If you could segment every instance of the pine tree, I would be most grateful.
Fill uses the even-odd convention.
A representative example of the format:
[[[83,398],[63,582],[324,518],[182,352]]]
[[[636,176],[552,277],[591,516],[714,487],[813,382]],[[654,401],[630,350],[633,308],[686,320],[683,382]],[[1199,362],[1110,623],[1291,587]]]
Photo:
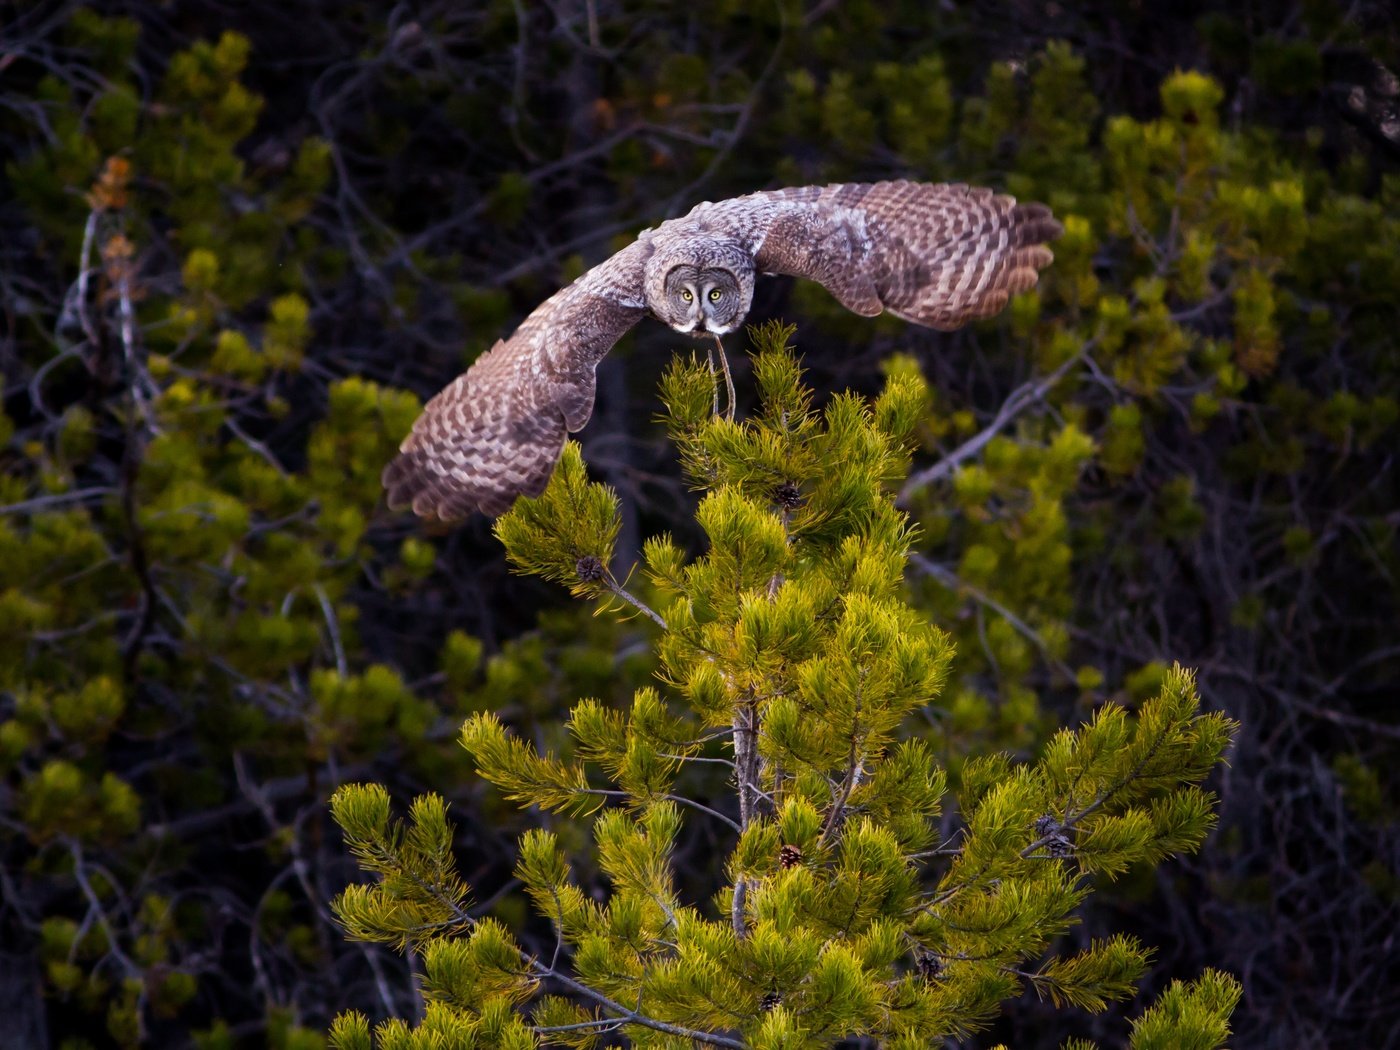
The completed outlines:
[[[469,716],[460,737],[482,778],[540,819],[519,841],[516,876],[553,933],[552,947],[527,950],[519,933],[472,904],[472,892],[456,871],[445,804],[434,794],[416,799],[406,822],[392,819],[390,797],[380,785],[346,785],[332,799],[333,814],[372,883],[349,886],[333,905],[348,934],[421,954],[426,1013],[418,1026],[342,1014],[331,1039],[338,1049],[559,1044],[586,1047],[615,1032],[646,1045],[692,1041],[731,1047],[822,1046],[856,1035],[911,1049],[978,1030],[1027,987],[1056,1004],[1099,1011],[1134,994],[1151,952],[1131,937],[1115,936],[1063,953],[1058,944],[1096,882],[1198,847],[1213,822],[1213,797],[1199,786],[1228,747],[1236,725],[1221,714],[1199,714],[1192,673],[1174,667],[1136,713],[1106,704],[1080,729],[1060,731],[1033,763],[991,753],[962,762],[954,784],[918,724],[942,717],[941,696],[953,654],[948,636],[907,603],[903,577],[913,533],[891,494],[906,472],[908,438],[929,397],[913,369],[895,366],[874,402],[843,393],[817,411],[782,326],[754,330],[758,412],[739,423],[711,416],[712,378],[699,363],[675,363],[662,382],[668,428],[689,481],[703,493],[696,512],[706,551],[693,558],[668,535],[647,542],[636,583],[613,572],[617,498],[588,479],[578,448],[570,444],[547,491],[501,518],[496,530],[517,570],[557,580],[604,611],[654,620],[661,688],[639,688],[626,711],[583,699],[568,714],[568,741],[555,755],[518,738],[490,711]],[[1239,989],[1232,978],[1209,970],[1192,986],[1176,985],[1135,1024],[1130,1046],[1220,1046]],[[566,843],[580,841],[579,819],[591,818],[592,845],[609,890],[598,900],[574,879]],[[723,863],[696,873],[676,860],[697,841],[723,842]],[[683,891],[699,877],[710,879],[708,901]]]

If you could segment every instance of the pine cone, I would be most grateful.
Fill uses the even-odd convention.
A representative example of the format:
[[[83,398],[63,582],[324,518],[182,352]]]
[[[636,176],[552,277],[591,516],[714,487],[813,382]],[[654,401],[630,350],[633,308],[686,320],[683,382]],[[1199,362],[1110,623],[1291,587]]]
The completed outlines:
[[[773,498],[775,503],[784,510],[789,511],[795,510],[801,503],[801,493],[799,488],[795,483],[787,482],[780,485],[775,489]]]
[[[939,958],[930,952],[919,956],[917,963],[918,972],[925,982],[931,983],[941,977],[943,970],[943,966]]]
[[[587,555],[578,559],[576,566],[576,573],[579,580],[584,583],[596,582],[602,579],[604,575],[604,567],[599,559],[591,555]]]

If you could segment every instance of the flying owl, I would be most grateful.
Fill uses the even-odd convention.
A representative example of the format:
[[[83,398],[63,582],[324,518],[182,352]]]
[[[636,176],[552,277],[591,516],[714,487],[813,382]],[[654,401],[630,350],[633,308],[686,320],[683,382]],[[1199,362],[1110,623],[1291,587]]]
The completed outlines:
[[[901,181],[778,189],[697,206],[683,217],[666,221],[556,293],[532,312],[510,338],[499,342],[429,402],[382,477],[391,507],[411,506],[421,516],[452,521],[478,510],[495,517],[508,509],[518,495],[538,496],[550,478],[568,432],[579,431],[591,417],[597,363],[622,336],[648,313],[680,332],[717,338],[740,327],[750,307],[756,274],[786,274],[817,280],[847,308],[866,317],[888,311],[915,324],[946,330],[998,313],[1013,294],[1029,289],[1053,256],[1045,244],[1063,231],[1043,204],[1023,204],[985,188]]]

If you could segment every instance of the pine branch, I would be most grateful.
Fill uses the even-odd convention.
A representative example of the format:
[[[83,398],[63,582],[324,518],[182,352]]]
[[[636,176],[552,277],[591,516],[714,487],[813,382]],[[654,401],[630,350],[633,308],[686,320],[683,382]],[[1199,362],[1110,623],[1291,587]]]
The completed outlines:
[[[590,1029],[596,1029],[600,1035],[617,1031],[628,1021],[618,1018],[608,1018],[563,1025],[532,1026],[532,1031],[538,1034],[549,1034]]]
[[[617,581],[612,573],[608,571],[601,582],[604,589],[609,593],[631,605],[652,620],[663,630],[668,630],[667,622],[645,603],[630,592]]]
[[[841,826],[846,805],[852,793],[858,784],[863,763],[858,760],[858,749],[860,741],[860,721],[862,697],[862,689],[857,689],[854,701],[854,710],[848,756],[841,786],[833,797],[830,810],[818,841],[820,845],[825,845],[835,829]],[[862,683],[866,673],[863,667],[861,673]]]
[[[696,810],[724,823],[737,833],[743,832],[741,825],[719,811],[687,797],[670,794],[663,794],[655,797],[680,804]],[[635,801],[634,797],[628,792],[611,789],[590,789],[577,792],[580,794],[619,798]]]
[[[1022,850],[1020,856],[1025,858],[1041,847],[1048,844],[1063,834],[1064,830],[1073,828],[1108,803],[1112,797],[1131,783],[1160,749],[1171,731],[1171,725],[1165,725],[1146,753],[1133,767],[1118,780],[1100,793],[1090,804],[1078,812],[1068,815],[1054,827]]]
[[[526,960],[535,974],[541,977],[557,981],[573,992],[584,996],[621,1016],[614,1019],[623,1024],[636,1024],[664,1033],[712,1045],[727,1047],[733,1050],[747,1050],[748,1044],[724,1036],[684,1027],[657,1020],[625,1006],[602,993],[566,975],[555,972],[522,952],[522,958]]]

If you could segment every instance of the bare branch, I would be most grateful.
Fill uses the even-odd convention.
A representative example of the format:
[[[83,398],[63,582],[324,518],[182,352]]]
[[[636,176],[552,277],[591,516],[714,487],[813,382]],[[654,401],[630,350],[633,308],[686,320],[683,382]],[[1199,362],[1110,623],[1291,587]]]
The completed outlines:
[[[1038,402],[1078,363],[1085,358],[1094,343],[1091,339],[1074,355],[1046,376],[1023,384],[1010,394],[991,423],[935,464],[914,473],[908,478],[896,501],[897,506],[906,507],[913,494],[938,480],[951,476],[962,463],[976,455],[996,436],[1027,409]]]

